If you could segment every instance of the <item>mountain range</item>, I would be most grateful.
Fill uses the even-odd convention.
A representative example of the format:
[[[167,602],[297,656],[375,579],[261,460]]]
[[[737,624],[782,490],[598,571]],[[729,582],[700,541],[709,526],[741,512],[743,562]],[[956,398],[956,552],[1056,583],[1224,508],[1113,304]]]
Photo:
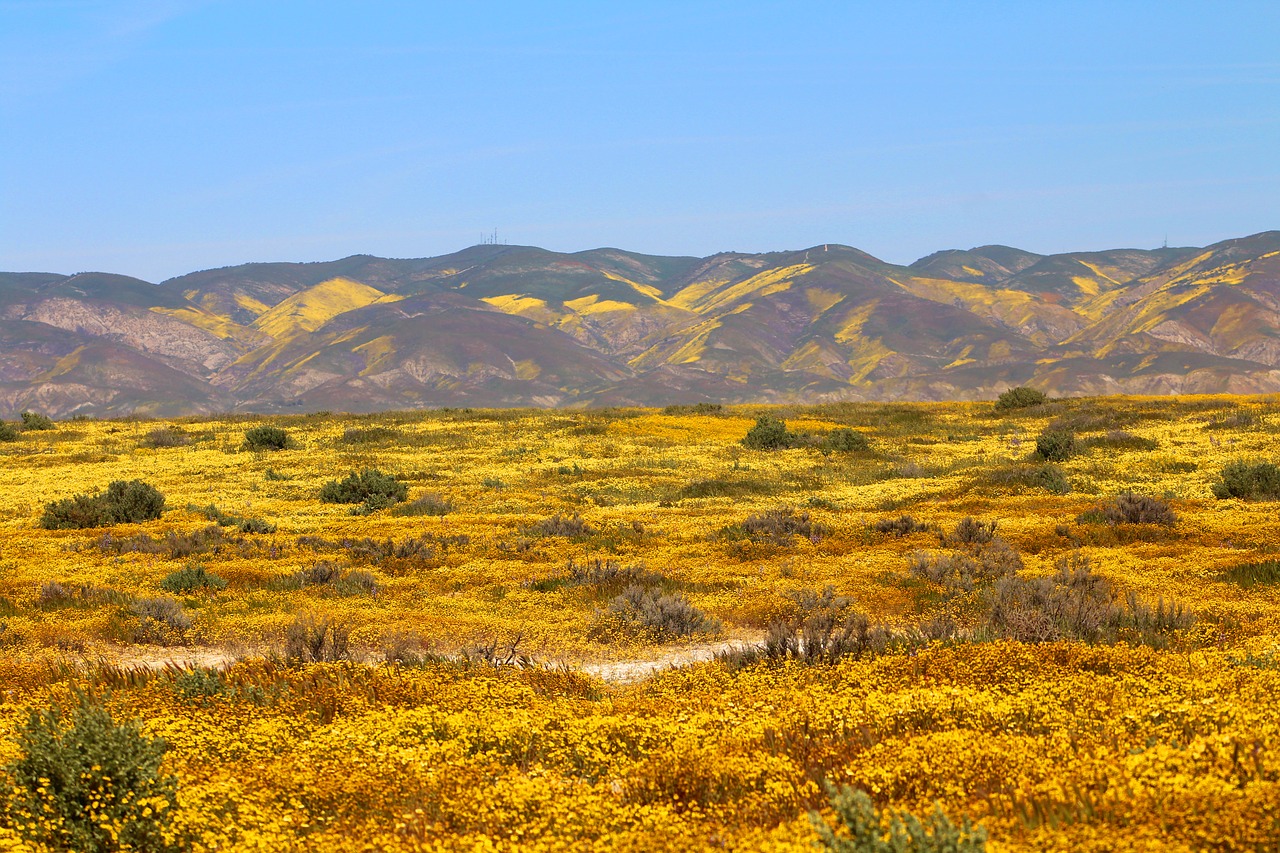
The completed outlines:
[[[651,256],[609,248],[566,254],[531,247],[485,244],[431,259],[390,259],[361,255],[321,263],[256,263],[190,273],[157,284],[110,273],[0,273],[0,418],[31,409],[62,418],[76,414],[173,416],[230,411],[360,411],[447,406],[665,405],[671,403],[982,399],[1024,383],[1056,395],[1280,392],[1280,230],[1195,248],[1125,249],[1045,255],[997,245],[937,252],[905,266],[887,263],[855,248],[834,244],[763,254],[727,252],[703,258]]]

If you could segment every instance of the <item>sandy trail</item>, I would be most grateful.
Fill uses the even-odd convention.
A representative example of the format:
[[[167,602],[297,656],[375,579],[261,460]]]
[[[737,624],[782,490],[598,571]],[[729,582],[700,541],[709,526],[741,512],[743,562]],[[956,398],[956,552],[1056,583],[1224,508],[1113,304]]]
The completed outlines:
[[[577,666],[582,672],[596,676],[609,683],[631,683],[645,679],[660,671],[713,660],[717,654],[738,650],[754,645],[751,641],[735,639],[714,643],[698,644],[670,650],[644,658],[608,662],[584,663]]]
[[[641,658],[571,664],[572,667],[609,683],[622,684],[634,683],[649,677],[660,671],[713,660],[719,654],[746,648],[757,644],[746,639],[731,639],[718,642],[697,644],[660,650]],[[146,647],[123,649],[109,660],[113,665],[123,668],[136,668],[159,671],[171,668],[187,668],[191,667],[224,668],[240,660],[260,656],[253,652],[238,653],[213,647],[174,647],[168,648]]]

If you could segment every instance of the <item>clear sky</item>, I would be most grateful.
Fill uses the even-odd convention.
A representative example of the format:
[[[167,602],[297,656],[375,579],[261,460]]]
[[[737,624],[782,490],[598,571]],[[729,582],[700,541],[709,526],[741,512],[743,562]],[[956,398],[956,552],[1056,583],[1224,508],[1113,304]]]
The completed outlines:
[[[659,254],[778,250],[839,241],[900,263],[942,248],[1004,243],[1040,252],[1205,243],[1280,227],[1280,3],[1078,2],[937,3],[603,2],[337,2],[273,0],[86,2],[0,0],[0,269],[66,272],[101,269],[157,280],[196,269],[251,261],[331,259],[359,252],[405,258],[442,254],[477,242],[496,227],[501,240],[570,252],[606,245]]]

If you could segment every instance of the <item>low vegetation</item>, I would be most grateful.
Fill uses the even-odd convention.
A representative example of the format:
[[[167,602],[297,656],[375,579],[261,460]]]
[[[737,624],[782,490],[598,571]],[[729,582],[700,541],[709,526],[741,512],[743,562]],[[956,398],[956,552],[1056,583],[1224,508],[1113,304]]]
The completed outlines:
[[[1212,489],[1214,496],[1220,499],[1235,498],[1246,500],[1262,500],[1269,501],[1280,500],[1280,466],[1270,462],[1260,461],[1234,461],[1223,468],[1220,481],[1213,484]]]
[[[1001,412],[1028,408],[1045,404],[1048,400],[1047,396],[1042,392],[1033,388],[1024,386],[1019,386],[1006,390],[1000,394],[995,404],[996,411]]]
[[[79,784],[101,793],[126,773],[116,760],[76,763],[88,748],[72,731],[79,695],[149,743],[165,738],[151,795],[120,795],[104,849],[409,851],[427,849],[868,849],[949,850],[1274,849],[1276,714],[1280,519],[1273,501],[1275,402],[1269,398],[1050,399],[996,412],[990,402],[553,411],[471,410],[273,417],[286,450],[245,452],[244,434],[261,422],[238,415],[197,421],[81,420],[0,444],[0,650],[0,851],[95,849],[82,835],[103,821],[73,818],[22,740],[30,714],[65,708],[51,735]],[[1073,435],[1066,459],[1038,458],[1038,436]],[[40,821],[23,821],[23,803],[43,803]],[[742,443],[762,422],[765,439],[760,449]],[[152,821],[154,842],[126,828]]]
[[[147,521],[159,518],[165,509],[165,498],[156,488],[140,480],[110,482],[105,492],[78,495],[49,503],[41,518],[41,526],[51,530],[102,527],[116,524]]]
[[[352,472],[342,480],[334,480],[325,484],[319,492],[319,500],[326,503],[351,504],[361,504],[360,512],[367,513],[390,507],[407,499],[408,485],[376,469],[365,469],[358,472]]]
[[[1066,430],[1047,430],[1039,435],[1036,440],[1034,458],[1041,461],[1054,462],[1065,462],[1078,452],[1078,443],[1073,432]]]
[[[838,853],[983,853],[986,849],[987,832],[981,828],[973,826],[967,816],[959,827],[938,807],[923,821],[908,812],[902,811],[881,814],[865,791],[844,786],[835,787],[828,783],[826,789],[831,807],[839,822],[834,828],[815,811],[810,814],[821,848]]]
[[[242,447],[247,450],[258,452],[272,452],[288,449],[290,445],[290,439],[286,430],[279,427],[267,425],[258,425],[245,431]]]
[[[0,791],[0,809],[4,823],[21,839],[53,849],[97,853],[122,850],[179,851],[187,848],[171,827],[176,808],[177,778],[161,769],[167,746],[161,739],[144,736],[135,722],[116,722],[110,713],[87,694],[78,694],[70,705],[55,704],[45,710],[33,709],[16,734],[17,757],[5,770],[6,781]]]
[[[54,421],[45,415],[30,411],[23,411],[20,415],[21,424],[24,431],[50,431],[56,428]]]

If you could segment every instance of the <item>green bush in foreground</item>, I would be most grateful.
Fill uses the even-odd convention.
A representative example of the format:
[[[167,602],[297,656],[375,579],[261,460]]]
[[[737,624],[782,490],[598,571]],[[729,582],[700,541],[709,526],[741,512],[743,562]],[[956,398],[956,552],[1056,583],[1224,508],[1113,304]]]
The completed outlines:
[[[905,811],[882,815],[865,792],[845,786],[836,787],[826,782],[827,795],[844,831],[834,828],[815,811],[809,814],[822,849],[842,853],[983,853],[986,848],[987,832],[980,827],[973,827],[967,817],[957,827],[938,805],[925,822]]]
[[[1280,467],[1268,462],[1251,462],[1238,461],[1229,464],[1223,470],[1220,482],[1213,484],[1212,489],[1214,496],[1220,499],[1235,498],[1250,500],[1280,500]]]
[[[19,432],[13,425],[6,422],[0,421],[0,442],[7,442],[16,441],[19,436]]]
[[[52,502],[47,505],[41,519],[41,526],[47,529],[72,529],[96,527],[158,519],[165,508],[165,498],[157,489],[140,480],[110,482],[105,493],[84,494]]]
[[[170,817],[176,806],[177,779],[161,772],[161,762],[167,747],[163,740],[144,737],[134,722],[115,723],[108,711],[82,695],[78,705],[67,710],[56,705],[47,711],[33,710],[16,735],[20,756],[5,768],[5,779],[0,784],[0,806],[5,822],[27,841],[52,849],[93,853],[124,850],[154,851],[160,853],[184,849],[170,828]]]
[[[1009,389],[1000,394],[995,404],[995,410],[1000,411],[1006,411],[1032,407],[1046,403],[1048,399],[1044,393],[1036,389],[1024,386],[1020,386]]]

